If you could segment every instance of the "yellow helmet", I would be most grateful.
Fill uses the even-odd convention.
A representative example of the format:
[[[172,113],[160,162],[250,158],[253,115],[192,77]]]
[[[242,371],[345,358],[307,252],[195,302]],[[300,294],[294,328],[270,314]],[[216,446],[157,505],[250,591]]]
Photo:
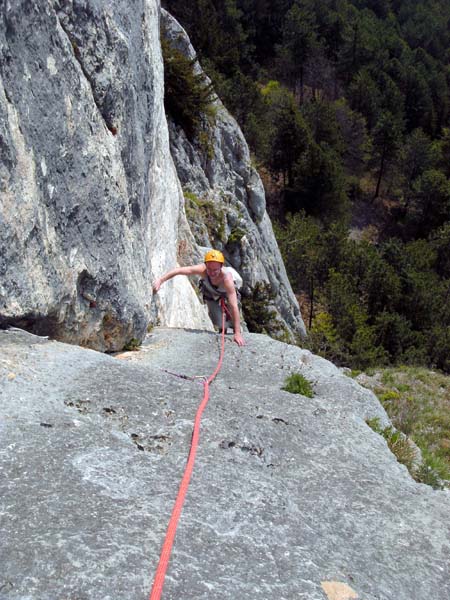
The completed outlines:
[[[223,264],[225,261],[224,256],[221,251],[215,250],[210,250],[205,254],[204,261],[205,263],[211,261],[215,261]]]

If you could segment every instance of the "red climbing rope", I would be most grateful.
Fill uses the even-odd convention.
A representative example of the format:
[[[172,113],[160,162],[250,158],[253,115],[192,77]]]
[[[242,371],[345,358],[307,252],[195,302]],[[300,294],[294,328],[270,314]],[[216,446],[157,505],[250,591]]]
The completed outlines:
[[[225,311],[227,310],[223,299],[221,299],[222,313],[222,324],[221,351],[219,360],[215,370],[203,383],[204,391],[203,398],[197,410],[195,418],[190,450],[184,473],[168,526],[153,584],[149,600],[159,600],[161,596],[169,560],[176,532],[177,526],[184,502],[187,490],[193,470],[199,440],[200,428],[200,424],[203,411],[207,404],[209,399],[209,386],[221,369],[224,353],[225,327]]]

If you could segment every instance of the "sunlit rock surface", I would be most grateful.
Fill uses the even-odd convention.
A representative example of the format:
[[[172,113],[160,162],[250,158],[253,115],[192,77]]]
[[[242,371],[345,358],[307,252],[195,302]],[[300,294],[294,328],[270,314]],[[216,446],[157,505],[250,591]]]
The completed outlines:
[[[104,350],[117,350],[133,338],[142,339],[151,315],[151,279],[176,264],[182,195],[169,150],[167,126],[163,106],[163,67],[159,38],[159,3],[155,0],[118,0],[112,7],[110,2],[41,2],[25,0],[1,4],[0,45],[0,324],[12,323],[68,341]],[[188,326],[207,326],[209,321],[188,281],[176,281],[159,299],[158,319],[163,323]]]
[[[450,495],[414,482],[388,449],[384,440],[367,426],[364,419],[376,417],[387,424],[387,417],[374,395],[341,373],[335,366],[302,350],[255,334],[246,334],[248,345],[241,349],[227,339],[223,368],[211,386],[211,397],[203,416],[197,460],[178,528],[163,595],[164,600],[221,600],[225,599],[272,600],[358,598],[362,600],[447,600],[450,596]],[[54,600],[58,598],[120,600],[138,600],[148,597],[169,518],[188,454],[194,416],[203,393],[201,384],[168,374],[163,369],[190,376],[212,374],[218,358],[219,338],[214,333],[158,329],[148,337],[141,351],[116,358],[12,330],[0,332],[0,450],[2,474],[0,481],[0,599],[5,600]],[[313,399],[281,391],[286,376],[296,370],[312,381],[315,392]]]

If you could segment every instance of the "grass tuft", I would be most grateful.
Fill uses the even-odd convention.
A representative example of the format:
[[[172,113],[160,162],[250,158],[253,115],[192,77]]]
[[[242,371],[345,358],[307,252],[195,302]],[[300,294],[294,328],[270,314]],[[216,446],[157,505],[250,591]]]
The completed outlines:
[[[392,427],[382,428],[378,418],[374,418],[365,422],[377,433],[383,436],[387,443],[389,448],[400,463],[406,466],[410,473],[414,476],[414,466],[416,458],[416,451],[406,435]]]
[[[300,394],[307,397],[312,398],[314,394],[313,389],[311,384],[305,377],[298,373],[294,373],[286,378],[284,387],[282,389],[291,393]]]

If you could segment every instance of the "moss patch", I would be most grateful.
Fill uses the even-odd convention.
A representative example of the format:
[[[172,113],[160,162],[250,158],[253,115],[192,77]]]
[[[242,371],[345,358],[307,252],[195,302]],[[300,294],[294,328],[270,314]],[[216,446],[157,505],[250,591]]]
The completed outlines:
[[[185,205],[186,215],[190,223],[198,225],[199,220],[205,225],[211,244],[215,246],[222,246],[226,241],[225,231],[226,223],[226,212],[217,204],[210,199],[200,198],[195,194],[188,190],[184,190]]]
[[[141,342],[135,338],[132,338],[124,345],[123,350],[126,351],[135,351],[139,349],[141,345]]]

